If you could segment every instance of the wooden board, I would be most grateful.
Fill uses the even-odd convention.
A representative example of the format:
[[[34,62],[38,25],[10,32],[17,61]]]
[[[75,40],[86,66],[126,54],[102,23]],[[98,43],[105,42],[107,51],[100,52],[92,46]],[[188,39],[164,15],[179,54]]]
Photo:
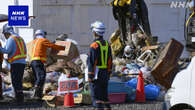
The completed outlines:
[[[162,85],[166,88],[167,88],[167,89],[171,87],[172,82],[177,72],[178,68],[178,64],[177,64],[180,57],[183,51],[184,46],[179,42],[173,39],[172,38],[161,53],[160,51],[159,57],[156,64],[154,66],[151,73],[157,82]]]
[[[155,46],[146,46],[141,49],[142,51],[151,50],[157,49],[159,46],[157,45],[153,45]]]

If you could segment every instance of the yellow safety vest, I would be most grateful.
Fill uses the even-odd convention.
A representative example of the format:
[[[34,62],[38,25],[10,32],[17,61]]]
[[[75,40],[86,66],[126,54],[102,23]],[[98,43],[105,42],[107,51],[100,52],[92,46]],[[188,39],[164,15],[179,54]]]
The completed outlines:
[[[100,66],[96,66],[100,69],[106,69],[107,68],[108,56],[108,50],[109,46],[107,41],[105,41],[106,45],[104,46],[102,45],[100,41],[96,41],[99,45],[100,46],[101,58],[101,65]],[[104,55],[104,51],[105,53],[105,58]]]

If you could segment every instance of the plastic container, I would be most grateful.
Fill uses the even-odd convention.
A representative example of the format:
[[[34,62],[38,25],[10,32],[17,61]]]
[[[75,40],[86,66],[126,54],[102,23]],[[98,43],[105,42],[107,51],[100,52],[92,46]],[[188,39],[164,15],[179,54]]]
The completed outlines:
[[[124,93],[113,93],[109,94],[109,102],[113,104],[119,103],[117,104],[124,103],[125,102],[126,96],[128,94]]]
[[[123,82],[121,82],[109,81],[108,88],[108,92],[109,94],[114,93],[128,93],[130,96],[132,93],[132,88],[128,86],[125,86],[127,85]]]

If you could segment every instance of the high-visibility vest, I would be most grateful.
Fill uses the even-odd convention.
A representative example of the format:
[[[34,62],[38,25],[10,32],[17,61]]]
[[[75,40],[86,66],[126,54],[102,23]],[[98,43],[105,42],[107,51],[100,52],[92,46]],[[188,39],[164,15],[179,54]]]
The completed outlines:
[[[45,57],[37,56],[35,55],[36,49],[39,43],[40,43],[40,39],[39,40],[38,38],[32,46],[31,57],[31,61],[36,60],[41,60],[43,63],[46,62],[47,58]]]
[[[106,69],[107,68],[108,56],[108,50],[109,46],[107,41],[105,41],[106,45],[104,46],[102,45],[100,41],[96,41],[99,45],[100,46],[101,60],[101,65],[97,66],[99,69]],[[105,57],[103,56],[105,55]],[[105,54],[104,53],[105,51]]]
[[[125,4],[130,5],[131,4],[131,0],[114,0],[113,3],[114,6],[120,6],[121,7],[125,5]]]
[[[15,53],[12,57],[8,58],[8,62],[11,63],[14,61],[21,59],[25,59],[27,55],[26,54],[25,48],[24,44],[25,46],[24,40],[20,37],[11,36],[15,41],[16,45],[16,49],[17,48]]]

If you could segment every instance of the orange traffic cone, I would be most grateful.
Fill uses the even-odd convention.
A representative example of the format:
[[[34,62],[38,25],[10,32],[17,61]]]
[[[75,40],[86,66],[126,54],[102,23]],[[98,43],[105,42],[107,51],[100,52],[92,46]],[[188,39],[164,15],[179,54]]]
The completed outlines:
[[[141,70],[138,77],[138,79],[136,91],[136,100],[134,101],[139,102],[145,102],[146,101],[145,97],[144,86],[143,74]]]
[[[64,106],[67,107],[73,107],[74,105],[74,100],[73,93],[66,93],[64,97]]]

